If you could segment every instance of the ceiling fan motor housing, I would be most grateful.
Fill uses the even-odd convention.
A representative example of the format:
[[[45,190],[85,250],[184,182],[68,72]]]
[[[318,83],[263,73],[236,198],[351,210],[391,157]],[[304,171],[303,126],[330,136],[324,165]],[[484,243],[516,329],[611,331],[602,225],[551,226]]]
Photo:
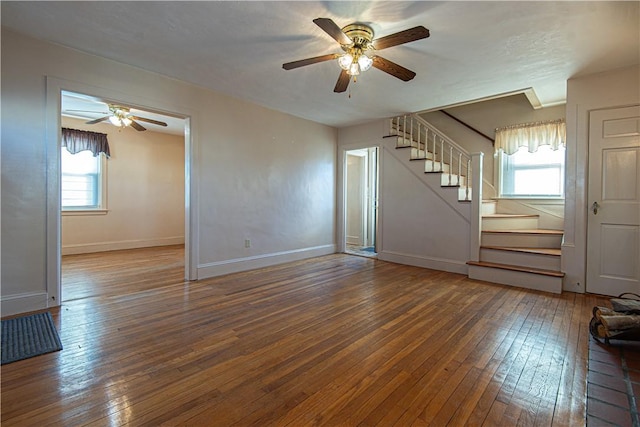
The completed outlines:
[[[374,37],[374,33],[372,28],[366,25],[354,23],[346,26],[341,29],[353,42],[353,47],[363,49],[367,49],[369,45],[372,41]]]

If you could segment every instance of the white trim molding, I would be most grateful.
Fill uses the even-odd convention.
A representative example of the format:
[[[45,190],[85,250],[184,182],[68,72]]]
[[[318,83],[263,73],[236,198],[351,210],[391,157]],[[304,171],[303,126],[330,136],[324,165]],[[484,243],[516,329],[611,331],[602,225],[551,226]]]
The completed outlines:
[[[119,250],[142,248],[152,247],[184,244],[185,240],[184,236],[177,236],[173,237],[169,237],[149,239],[143,239],[129,240],[105,242],[82,244],[62,245],[62,255],[66,255],[92,253]]]
[[[35,292],[33,293],[29,293],[10,295],[2,298],[0,305],[2,316],[5,316],[41,310],[48,306],[48,292]],[[54,304],[49,304],[50,305],[56,305]]]
[[[450,259],[423,256],[383,250],[384,251],[378,253],[378,259],[382,261],[394,262],[400,264],[432,269],[436,270],[462,274],[467,275],[468,267],[465,261]]]
[[[336,253],[336,244],[326,245],[273,253],[252,256],[221,261],[202,264],[198,266],[198,278],[201,279],[218,276],[281,264],[294,261],[332,254]]]

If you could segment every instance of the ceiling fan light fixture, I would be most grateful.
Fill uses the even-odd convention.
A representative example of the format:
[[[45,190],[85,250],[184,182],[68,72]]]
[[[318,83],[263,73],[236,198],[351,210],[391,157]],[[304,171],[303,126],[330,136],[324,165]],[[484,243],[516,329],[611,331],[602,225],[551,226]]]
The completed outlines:
[[[349,53],[345,53],[338,58],[338,63],[341,68],[347,72],[350,68],[353,62],[353,56]]]
[[[132,120],[128,117],[124,116],[121,120],[123,127],[130,126],[132,122]]]
[[[359,75],[361,70],[360,69],[359,62],[355,62],[355,60],[351,65],[347,73],[352,76],[356,76]]]
[[[358,64],[361,72],[364,72],[370,69],[373,63],[373,60],[368,56],[364,54],[358,58]]]
[[[122,122],[120,118],[115,115],[111,115],[113,116],[109,116],[109,121],[114,125],[119,127],[122,126]]]

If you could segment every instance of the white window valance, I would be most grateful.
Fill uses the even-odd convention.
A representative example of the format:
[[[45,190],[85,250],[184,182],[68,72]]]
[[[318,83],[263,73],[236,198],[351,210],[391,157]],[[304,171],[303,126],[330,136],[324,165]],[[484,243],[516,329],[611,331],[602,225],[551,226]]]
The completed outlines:
[[[495,129],[495,147],[496,153],[501,149],[507,154],[512,154],[518,151],[522,147],[527,147],[529,152],[533,153],[537,151],[539,146],[548,145],[555,151],[566,144],[566,124],[563,118],[558,120],[521,124],[504,127]]]

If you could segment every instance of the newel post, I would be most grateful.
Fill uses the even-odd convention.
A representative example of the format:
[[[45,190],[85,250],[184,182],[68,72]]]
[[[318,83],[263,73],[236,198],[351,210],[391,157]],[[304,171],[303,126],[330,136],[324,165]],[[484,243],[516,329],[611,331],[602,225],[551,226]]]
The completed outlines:
[[[471,154],[472,172],[472,182],[473,188],[471,204],[470,235],[470,261],[479,261],[480,255],[481,236],[482,228],[482,202],[483,198],[482,194],[483,178],[483,162],[484,152],[480,152]]]

